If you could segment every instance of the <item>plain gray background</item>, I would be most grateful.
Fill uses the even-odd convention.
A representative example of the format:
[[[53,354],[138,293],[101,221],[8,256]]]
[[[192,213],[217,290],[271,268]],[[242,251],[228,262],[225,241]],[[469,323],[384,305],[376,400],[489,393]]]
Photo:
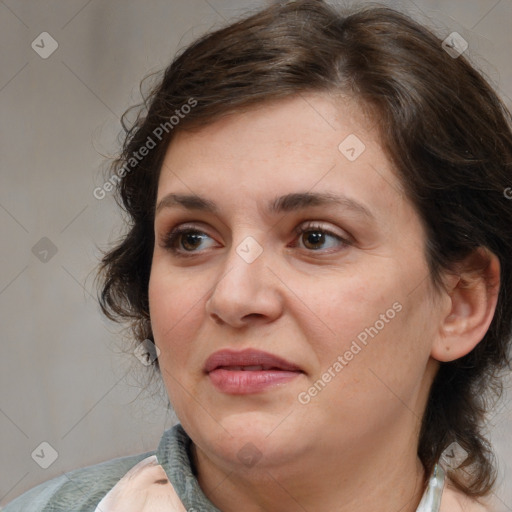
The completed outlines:
[[[211,28],[217,28],[230,19],[269,3],[255,0],[80,0],[42,1],[0,0],[0,106],[2,114],[0,145],[0,226],[2,238],[2,268],[0,280],[0,310],[3,335],[0,362],[0,504],[6,503],[33,486],[72,469],[117,457],[156,449],[160,435],[177,420],[166,407],[165,390],[156,382],[143,392],[148,372],[124,341],[119,329],[101,316],[91,275],[103,249],[121,233],[122,221],[111,195],[98,201],[91,191],[103,183],[101,168],[116,151],[120,115],[139,99],[139,82],[147,73],[166,67],[177,50]],[[443,38],[455,30],[470,43],[466,54],[489,78],[508,106],[512,108],[512,71],[510,52],[512,44],[512,0],[418,0],[380,3],[402,9],[433,28]],[[511,400],[507,396],[488,424],[499,459],[501,485],[495,493],[496,512],[512,510]],[[31,47],[44,31],[57,41],[58,49],[45,60]],[[56,460],[46,469],[41,468],[31,454],[49,444],[59,453]]]

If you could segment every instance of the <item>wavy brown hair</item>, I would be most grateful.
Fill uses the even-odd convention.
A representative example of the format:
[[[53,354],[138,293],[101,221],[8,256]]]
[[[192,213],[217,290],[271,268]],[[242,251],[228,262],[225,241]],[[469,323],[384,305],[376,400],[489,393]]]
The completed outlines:
[[[441,287],[442,270],[451,270],[478,247],[485,247],[498,256],[501,266],[501,282],[495,314],[486,335],[470,353],[457,360],[441,364],[431,388],[419,438],[418,452],[428,476],[444,449],[455,440],[470,454],[461,468],[448,474],[457,487],[469,496],[485,496],[492,490],[496,477],[494,458],[483,431],[487,411],[502,391],[500,372],[509,366],[512,308],[512,203],[505,192],[512,183],[512,116],[488,83],[464,56],[453,58],[442,48],[441,38],[406,15],[383,6],[341,10],[319,0],[300,0],[273,5],[205,35],[178,53],[138,109],[138,116],[129,126],[123,115],[124,143],[120,157],[110,166],[109,173],[118,177],[115,200],[128,215],[127,233],[104,255],[98,270],[101,309],[112,321],[127,322],[136,341],[153,340],[149,313],[148,286],[154,242],[154,216],[158,181],[163,158],[171,140],[177,131],[200,129],[227,114],[241,112],[257,104],[314,91],[341,93],[368,109],[379,128],[384,147],[426,229],[425,255],[435,287]],[[155,144],[142,159],[138,157],[150,138]],[[169,124],[170,116],[181,113],[179,123]]]

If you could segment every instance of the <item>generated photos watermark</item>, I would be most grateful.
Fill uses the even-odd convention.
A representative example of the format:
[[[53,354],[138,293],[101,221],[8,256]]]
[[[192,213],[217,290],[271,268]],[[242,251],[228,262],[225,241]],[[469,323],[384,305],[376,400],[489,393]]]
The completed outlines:
[[[403,308],[401,303],[397,301],[386,312],[379,315],[379,319],[375,321],[373,325],[362,330],[352,342],[349,348],[333,362],[316,382],[306,390],[299,393],[297,397],[300,404],[305,405],[310,403],[312,399],[320,393],[354,358],[358,354],[366,347],[371,339],[375,338],[396,315],[401,312]]]
[[[157,126],[147,138],[145,142],[128,158],[124,165],[120,168],[106,181],[100,186],[96,187],[93,191],[93,195],[96,199],[101,200],[105,198],[108,193],[113,191],[116,185],[142,161],[157,145],[164,138],[164,134],[169,134],[191,111],[198,103],[192,96],[188,101],[179,108],[175,110],[175,115],[173,115],[166,121]]]

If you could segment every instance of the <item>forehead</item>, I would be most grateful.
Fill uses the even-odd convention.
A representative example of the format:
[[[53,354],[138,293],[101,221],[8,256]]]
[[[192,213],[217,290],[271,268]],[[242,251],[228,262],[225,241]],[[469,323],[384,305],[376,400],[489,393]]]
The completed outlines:
[[[386,210],[400,208],[405,200],[401,184],[382,147],[376,123],[352,100],[323,93],[310,93],[287,99],[261,104],[246,111],[227,116],[194,132],[181,131],[176,133],[168,149],[161,171],[157,203],[169,192],[194,193],[220,200],[265,201],[277,195],[301,191],[341,193],[349,197],[356,197],[374,210]]]

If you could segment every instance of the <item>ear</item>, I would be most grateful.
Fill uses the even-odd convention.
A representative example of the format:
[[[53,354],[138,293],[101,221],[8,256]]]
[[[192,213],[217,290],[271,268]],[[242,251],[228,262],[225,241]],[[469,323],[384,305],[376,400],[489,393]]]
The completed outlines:
[[[484,337],[493,318],[497,302],[500,283],[500,265],[498,257],[486,248],[480,246],[464,260],[458,264],[455,272],[445,276],[445,289],[442,293],[445,299],[445,305],[442,309],[438,334],[432,346],[431,356],[438,361],[447,362],[463,357],[470,352]]]

